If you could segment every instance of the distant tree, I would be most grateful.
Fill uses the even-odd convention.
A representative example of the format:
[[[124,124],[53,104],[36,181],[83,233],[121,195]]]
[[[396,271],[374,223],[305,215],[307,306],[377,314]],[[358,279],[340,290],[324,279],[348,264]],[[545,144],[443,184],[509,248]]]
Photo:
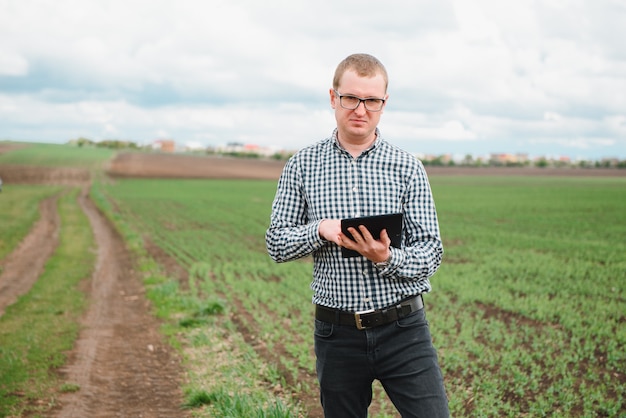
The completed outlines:
[[[261,158],[261,155],[257,153],[253,152],[240,152],[234,151],[232,152],[226,152],[221,155],[223,155],[232,157],[256,159]]]
[[[444,165],[442,156],[439,156],[430,160],[430,165],[435,166],[442,166]]]
[[[94,145],[94,142],[88,139],[83,137],[79,137],[78,139],[70,140],[69,143],[75,145],[79,147],[87,146],[91,146]]]
[[[102,148],[119,149],[128,149],[126,148],[135,149],[139,149],[138,145],[132,141],[114,140],[104,140],[97,143],[97,146]]]

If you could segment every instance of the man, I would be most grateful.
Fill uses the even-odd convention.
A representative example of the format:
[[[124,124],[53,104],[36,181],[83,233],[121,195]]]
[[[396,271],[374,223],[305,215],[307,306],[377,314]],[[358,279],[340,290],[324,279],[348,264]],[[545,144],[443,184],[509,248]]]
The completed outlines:
[[[365,417],[372,398],[372,382],[377,378],[403,417],[448,417],[448,405],[440,369],[424,312],[422,294],[431,290],[429,279],[439,267],[443,252],[436,211],[426,173],[420,160],[383,140],[377,127],[388,98],[387,89],[388,81],[386,69],[374,56],[354,53],[337,66],[330,92],[330,105],[334,109],[337,126],[331,137],[299,151],[286,164],[280,178],[272,208],[271,222],[266,234],[267,250],[274,261],[283,262],[313,254],[313,301],[316,305],[315,338],[316,365],[325,417]],[[403,230],[401,248],[390,247],[390,238],[384,229],[377,240],[363,225],[349,230],[353,239],[341,232],[340,219],[403,212]],[[362,256],[342,258],[341,247],[356,251]]]

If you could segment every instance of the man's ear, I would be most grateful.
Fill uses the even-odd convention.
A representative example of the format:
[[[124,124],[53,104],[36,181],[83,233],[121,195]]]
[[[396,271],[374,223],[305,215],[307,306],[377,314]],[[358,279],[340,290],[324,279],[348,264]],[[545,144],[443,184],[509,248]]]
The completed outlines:
[[[337,98],[334,92],[334,90],[332,87],[330,90],[329,88],[330,99],[330,103],[332,108],[335,109],[336,107],[336,102]]]

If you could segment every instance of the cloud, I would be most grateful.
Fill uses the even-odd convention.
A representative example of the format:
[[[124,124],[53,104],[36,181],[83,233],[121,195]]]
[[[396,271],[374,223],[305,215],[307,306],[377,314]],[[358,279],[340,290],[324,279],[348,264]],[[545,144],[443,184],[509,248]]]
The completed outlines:
[[[589,156],[626,155],[624,120],[626,101],[626,47],[622,41],[625,36],[626,7],[621,1],[592,0],[499,3],[495,0],[400,0],[390,3],[334,2],[323,0],[309,4],[277,0],[260,3],[254,0],[173,1],[159,0],[59,0],[53,3],[42,0],[0,1],[0,138],[62,142],[80,135],[100,140],[114,136],[138,140],[167,135],[176,139],[210,142],[234,140],[298,148],[329,135],[335,123],[328,105],[328,91],[336,64],[351,52],[369,52],[383,60],[390,74],[390,99],[381,123],[385,136],[418,152],[423,146],[442,153],[452,149],[464,152],[496,146],[499,151],[525,151],[586,149]]]
[[[13,51],[6,50],[0,49],[0,76],[22,76],[28,73],[29,66],[27,61],[24,57]]]

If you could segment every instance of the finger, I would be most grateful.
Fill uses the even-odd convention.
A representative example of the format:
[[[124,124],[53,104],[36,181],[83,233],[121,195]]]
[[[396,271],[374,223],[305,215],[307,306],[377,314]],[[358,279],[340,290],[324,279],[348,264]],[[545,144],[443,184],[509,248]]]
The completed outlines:
[[[364,240],[369,241],[373,240],[373,237],[367,228],[363,225],[359,225],[359,230]]]
[[[350,249],[354,249],[358,244],[348,236],[342,233],[338,236],[338,244],[342,247]]]
[[[390,237],[389,237],[387,232],[384,228],[381,232],[380,237],[380,241],[388,247],[390,245],[391,241]]]
[[[352,240],[356,242],[360,242],[364,239],[363,238],[361,234],[357,229],[353,227],[349,227],[348,230],[348,232],[350,232],[352,236]]]

